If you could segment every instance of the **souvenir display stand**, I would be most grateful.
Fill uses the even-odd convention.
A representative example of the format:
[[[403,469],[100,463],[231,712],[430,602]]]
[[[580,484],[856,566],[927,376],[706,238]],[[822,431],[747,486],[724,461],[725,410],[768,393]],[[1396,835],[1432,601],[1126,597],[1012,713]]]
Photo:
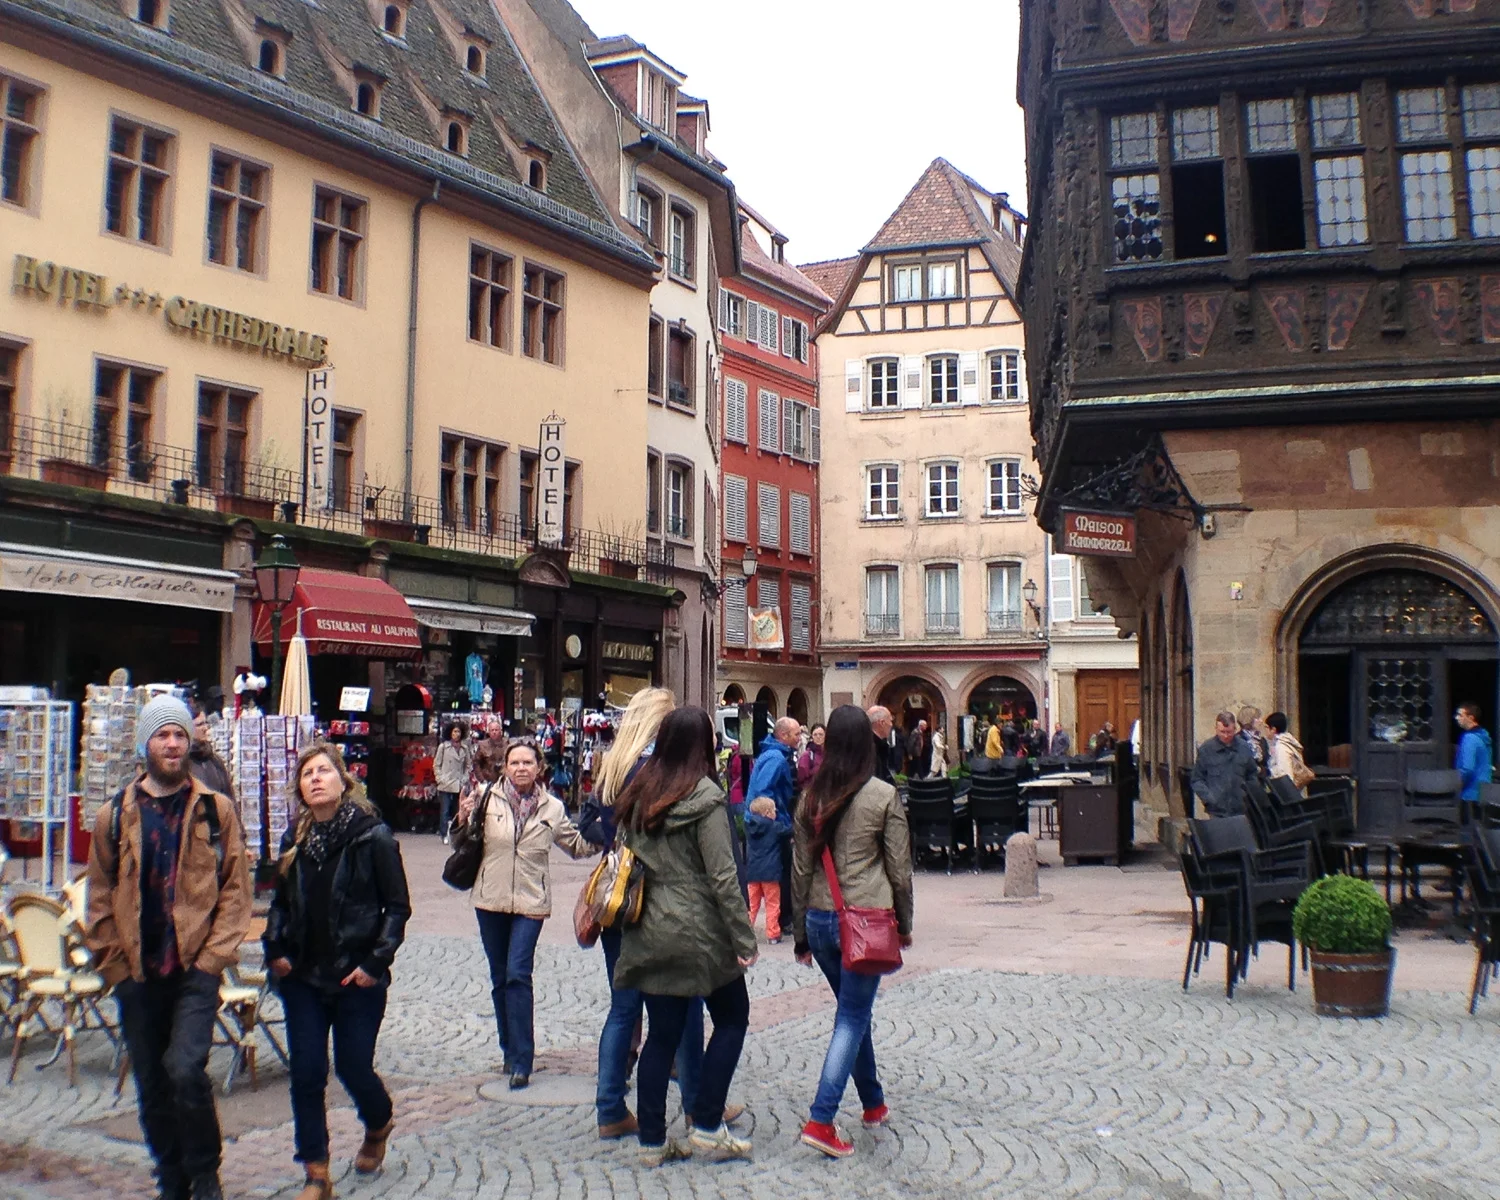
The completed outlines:
[[[42,887],[49,892],[58,892],[66,879],[66,865],[70,852],[70,805],[73,776],[74,716],[71,702],[52,700],[46,688],[6,689],[7,699],[0,699],[0,818],[9,822],[11,848],[23,861],[23,877],[29,857],[41,857]],[[57,856],[60,849],[64,866],[59,878]]]
[[[317,739],[316,720],[311,716],[284,717],[249,709],[236,718],[222,720],[211,726],[216,751],[228,763],[247,844],[263,864],[276,856],[282,837],[296,816],[293,773],[299,752]]]

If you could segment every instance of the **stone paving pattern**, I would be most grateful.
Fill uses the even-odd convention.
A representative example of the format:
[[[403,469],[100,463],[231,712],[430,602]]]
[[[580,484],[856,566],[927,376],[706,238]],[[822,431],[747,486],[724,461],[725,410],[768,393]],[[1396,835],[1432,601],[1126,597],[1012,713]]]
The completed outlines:
[[[832,1026],[833,1000],[818,974],[793,964],[789,944],[766,948],[751,974],[752,1029],[731,1096],[750,1105],[740,1129],[755,1139],[755,1162],[637,1169],[635,1142],[599,1143],[592,1104],[596,1040],[608,997],[601,953],[574,947],[565,914],[547,922],[536,970],[539,1067],[531,1089],[514,1099],[502,1084],[484,961],[466,899],[436,883],[443,852],[436,838],[402,837],[416,911],[398,966],[377,1061],[395,1095],[398,1126],[383,1175],[360,1180],[349,1169],[359,1126],[338,1082],[328,1085],[338,1193],[344,1200],[529,1197],[569,1200],[840,1197],[1096,1197],[1102,1200],[1194,1200],[1201,1197],[1356,1197],[1380,1200],[1500,1200],[1500,993],[1466,1014],[1473,950],[1438,938],[1402,934],[1392,1015],[1381,1022],[1342,1022],[1315,1017],[1307,977],[1286,992],[1284,951],[1270,946],[1232,1002],[1224,1001],[1219,952],[1185,996],[1177,985],[1186,938],[1186,905],[1176,872],[1142,859],[1127,868],[1044,868],[1041,906],[998,905],[999,875],[919,874],[916,941],[907,969],[883,985],[875,1010],[875,1042],[894,1118],[883,1131],[861,1130],[852,1086],[842,1115],[858,1153],[837,1163],[797,1143]],[[95,1032],[79,1041],[80,1087],[68,1089],[63,1063],[37,1072],[47,1049],[34,1045],[12,1086],[0,1085],[0,1200],[153,1196],[130,1088],[116,1101],[105,1039]],[[220,1108],[228,1134],[223,1175],[230,1197],[293,1197],[297,1189],[284,1068],[263,1048],[257,1092],[243,1079]],[[571,897],[589,866],[555,858],[554,892]],[[221,1080],[228,1051],[216,1049],[210,1070]],[[1055,842],[1042,843],[1043,863],[1055,863]]]

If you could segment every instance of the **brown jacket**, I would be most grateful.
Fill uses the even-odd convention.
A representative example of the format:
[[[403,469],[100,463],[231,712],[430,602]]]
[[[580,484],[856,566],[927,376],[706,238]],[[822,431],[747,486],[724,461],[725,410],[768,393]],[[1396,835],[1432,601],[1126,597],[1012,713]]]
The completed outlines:
[[[243,830],[234,803],[194,780],[181,835],[173,916],[180,962],[215,976],[235,962],[251,923],[253,892]],[[140,859],[141,820],[135,796],[140,779],[125,788],[120,820],[118,848],[111,843],[111,803],[99,810],[93,831],[88,872],[88,899],[85,942],[96,958],[98,972],[112,985],[128,977],[142,981]],[[202,808],[202,796],[217,806],[223,855],[221,866],[210,840],[208,820]]]
[[[873,777],[854,795],[835,828],[831,848],[846,907],[894,909],[899,933],[906,935],[912,932],[913,908],[911,837],[905,811],[893,786]],[[821,856],[815,861],[810,857],[807,837],[800,822],[796,823],[791,877],[795,941],[800,945],[806,942],[805,915],[808,908],[833,912],[834,907]]]

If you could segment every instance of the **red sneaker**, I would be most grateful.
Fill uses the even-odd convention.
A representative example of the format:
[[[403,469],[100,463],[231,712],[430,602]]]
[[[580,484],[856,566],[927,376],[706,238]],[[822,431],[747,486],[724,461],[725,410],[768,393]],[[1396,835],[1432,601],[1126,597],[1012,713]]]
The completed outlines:
[[[830,1157],[840,1158],[852,1155],[855,1148],[852,1143],[842,1138],[833,1124],[810,1121],[804,1125],[801,1135],[802,1142],[819,1150]]]
[[[864,1110],[862,1121],[864,1127],[872,1129],[884,1125],[890,1116],[890,1110],[884,1103],[877,1107]]]

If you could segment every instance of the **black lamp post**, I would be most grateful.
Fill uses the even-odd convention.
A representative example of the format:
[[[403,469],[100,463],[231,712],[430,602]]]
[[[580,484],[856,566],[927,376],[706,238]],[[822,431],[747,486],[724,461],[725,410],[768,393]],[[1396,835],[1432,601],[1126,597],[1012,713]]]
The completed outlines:
[[[1028,578],[1022,588],[1022,593],[1026,603],[1039,622],[1041,618],[1041,610],[1036,601],[1038,587],[1034,579]]]
[[[270,683],[270,702],[279,707],[279,696],[282,648],[281,637],[281,621],[283,608],[292,601],[301,567],[284,537],[275,534],[256,562],[255,569],[257,596],[261,603],[269,607],[271,612],[272,664]]]

